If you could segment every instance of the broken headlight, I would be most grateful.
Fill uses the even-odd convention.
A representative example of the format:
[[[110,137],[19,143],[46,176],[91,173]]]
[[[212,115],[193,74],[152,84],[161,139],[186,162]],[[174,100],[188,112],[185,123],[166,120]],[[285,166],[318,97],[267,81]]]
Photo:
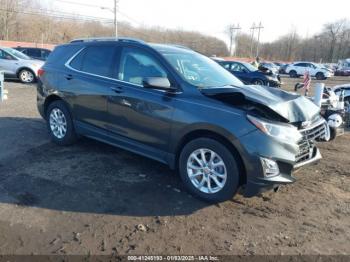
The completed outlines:
[[[280,123],[273,122],[268,120],[262,119],[249,115],[247,115],[248,120],[264,133],[270,136],[286,142],[293,142],[297,143],[302,137],[301,133],[299,132],[297,128],[292,125]]]

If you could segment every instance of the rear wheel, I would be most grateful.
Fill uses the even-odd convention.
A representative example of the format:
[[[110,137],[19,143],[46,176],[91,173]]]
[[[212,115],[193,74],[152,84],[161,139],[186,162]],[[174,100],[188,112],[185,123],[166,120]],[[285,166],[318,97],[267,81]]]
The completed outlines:
[[[289,76],[290,74],[290,78],[297,78],[297,72],[295,70],[291,70],[293,71],[290,71]]]
[[[224,145],[217,141],[209,138],[198,138],[188,143],[183,149],[180,155],[179,162],[179,170],[181,178],[189,192],[203,200],[210,202],[219,202],[231,199],[237,191],[239,185],[240,171],[239,173],[238,162],[233,155]]]
[[[19,78],[22,83],[34,83],[36,79],[34,74],[31,70],[27,69],[22,69],[19,73]]]
[[[47,115],[46,113],[47,127],[50,135],[53,142],[60,145],[70,145],[77,141],[77,136],[75,132],[73,122],[69,111],[63,101],[54,101],[48,106]]]

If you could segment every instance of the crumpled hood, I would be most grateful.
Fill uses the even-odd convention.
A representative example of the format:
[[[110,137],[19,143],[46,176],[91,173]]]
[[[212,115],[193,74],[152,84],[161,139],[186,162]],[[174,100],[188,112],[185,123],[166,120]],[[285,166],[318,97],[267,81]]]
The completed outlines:
[[[281,89],[263,86],[251,86],[247,85],[240,87],[235,87],[231,86],[216,88],[207,88],[201,89],[201,92],[208,97],[219,97],[237,95],[237,98],[250,101],[256,103],[266,106],[291,123],[307,121],[311,120],[320,113],[320,108],[308,99],[302,96],[281,90]]]

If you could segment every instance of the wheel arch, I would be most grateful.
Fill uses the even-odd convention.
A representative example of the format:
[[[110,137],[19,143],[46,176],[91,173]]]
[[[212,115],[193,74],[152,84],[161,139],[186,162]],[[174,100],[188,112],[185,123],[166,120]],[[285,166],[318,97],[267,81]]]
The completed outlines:
[[[186,144],[195,139],[200,138],[210,138],[215,140],[223,144],[232,154],[238,163],[238,167],[240,172],[240,179],[239,184],[241,185],[246,183],[247,177],[246,168],[244,162],[240,153],[236,145],[233,144],[225,135],[213,130],[203,129],[197,129],[189,132],[184,135],[180,140],[177,145],[175,152],[174,168],[177,168],[179,163],[178,163],[180,155],[182,151]]]
[[[25,66],[21,66],[23,67],[18,68],[16,72],[16,75],[19,79],[19,75],[22,70],[27,70],[33,73],[33,74],[36,80],[37,77],[36,74],[33,69],[30,69],[32,68]]]
[[[47,110],[50,104],[55,101],[62,101],[66,106],[70,114],[72,115],[71,113],[71,109],[67,102],[61,97],[59,95],[55,94],[53,94],[49,95],[45,100],[44,105],[44,111],[43,111],[45,119],[46,119],[47,114]]]

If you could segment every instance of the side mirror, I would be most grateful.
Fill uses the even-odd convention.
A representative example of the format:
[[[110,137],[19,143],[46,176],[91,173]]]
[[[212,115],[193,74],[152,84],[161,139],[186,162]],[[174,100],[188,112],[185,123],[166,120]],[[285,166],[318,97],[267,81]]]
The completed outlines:
[[[173,87],[171,87],[170,81],[165,77],[147,77],[143,79],[143,86],[146,88],[163,90],[168,91],[173,91],[177,89]]]

